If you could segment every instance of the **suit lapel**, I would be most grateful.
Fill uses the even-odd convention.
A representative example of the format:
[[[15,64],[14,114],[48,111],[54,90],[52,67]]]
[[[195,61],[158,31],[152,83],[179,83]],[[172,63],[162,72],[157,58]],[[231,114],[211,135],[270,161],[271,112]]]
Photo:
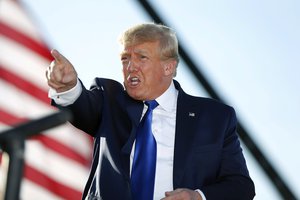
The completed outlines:
[[[130,104],[126,107],[126,109],[132,123],[132,126],[128,141],[126,143],[123,147],[122,150],[122,152],[126,154],[130,154],[131,153],[131,149],[135,138],[136,133],[136,129],[138,125],[142,114],[143,108],[143,104],[142,102],[138,103],[135,102]]]
[[[143,108],[143,104],[141,101],[137,101],[133,100],[130,98],[126,105],[126,110],[129,116],[131,122],[131,128],[129,137],[127,141],[123,147],[122,146],[121,155],[122,161],[126,178],[130,179],[129,178],[130,164],[130,155],[133,144],[135,139],[136,133],[136,129],[138,125],[142,114]]]
[[[178,188],[183,177],[185,171],[187,160],[190,154],[195,134],[195,130],[193,130],[193,126],[195,122],[197,115],[193,109],[193,104],[192,106],[188,95],[184,93],[179,84],[174,80],[175,86],[179,92],[178,96],[177,107],[176,121],[175,136],[174,156],[173,177],[173,185],[174,189]]]

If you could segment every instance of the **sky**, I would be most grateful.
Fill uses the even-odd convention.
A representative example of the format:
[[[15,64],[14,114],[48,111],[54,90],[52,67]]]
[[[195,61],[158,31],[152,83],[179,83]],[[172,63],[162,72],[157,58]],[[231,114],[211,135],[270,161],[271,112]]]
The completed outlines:
[[[254,140],[291,188],[295,195],[300,199],[300,171],[300,159],[295,154],[300,151],[299,139],[300,125],[299,121],[300,105],[299,81],[300,69],[300,28],[299,24],[300,14],[300,2],[296,0],[274,1],[269,0],[261,1],[257,0],[197,1],[151,0],[151,4],[159,12],[166,23],[176,31],[180,43],[188,52],[199,68],[206,76],[225,102],[235,108],[239,120],[246,128]],[[139,4],[134,1],[120,0],[115,2],[107,0],[91,0],[87,1],[79,0],[68,1],[50,0],[39,1],[29,0],[21,0],[40,29],[43,36],[51,48],[56,48],[72,62],[86,87],[90,85],[94,77],[103,77],[115,79],[122,82],[122,74],[117,37],[123,30],[137,23],[152,21]],[[257,200],[274,199],[281,199],[245,146],[243,146],[250,173],[256,185]],[[182,61],[178,69],[177,79],[187,93],[199,96],[208,96]]]

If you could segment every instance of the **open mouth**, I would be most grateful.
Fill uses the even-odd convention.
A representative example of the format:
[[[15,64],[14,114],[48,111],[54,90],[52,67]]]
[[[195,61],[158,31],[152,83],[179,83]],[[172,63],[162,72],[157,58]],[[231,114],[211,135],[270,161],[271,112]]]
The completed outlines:
[[[129,75],[127,79],[128,83],[132,86],[135,86],[139,84],[140,83],[140,79],[137,77],[132,77]]]

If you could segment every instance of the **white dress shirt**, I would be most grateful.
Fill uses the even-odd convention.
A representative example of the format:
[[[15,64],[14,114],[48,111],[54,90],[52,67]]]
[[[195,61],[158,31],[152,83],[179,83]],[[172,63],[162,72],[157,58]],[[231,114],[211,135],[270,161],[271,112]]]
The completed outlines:
[[[175,134],[176,112],[178,91],[175,88],[173,81],[171,86],[159,97],[155,100],[160,104],[153,110],[152,121],[152,131],[157,143],[157,155],[156,170],[154,192],[154,200],[157,200],[165,197],[165,191],[173,191],[173,166],[174,150]],[[131,170],[134,155],[134,145],[131,152],[130,161],[130,172]],[[147,106],[144,104],[143,116],[147,110]]]
[[[154,192],[154,200],[158,200],[165,197],[165,191],[173,191],[173,166],[174,152],[175,136],[176,118],[176,114],[178,91],[175,87],[173,81],[169,88],[159,97],[155,100],[160,104],[153,110],[152,131],[157,143],[157,155],[156,170]],[[77,80],[77,85],[70,90],[62,93],[57,93],[54,89],[50,88],[49,93],[49,97],[53,99],[58,105],[66,106],[72,104],[79,96],[82,90],[81,84]],[[131,173],[132,164],[134,155],[134,145],[131,152],[130,159],[130,171]],[[199,192],[203,200],[206,200],[205,195],[199,190],[195,190]],[[145,104],[142,116],[143,116],[148,108]]]

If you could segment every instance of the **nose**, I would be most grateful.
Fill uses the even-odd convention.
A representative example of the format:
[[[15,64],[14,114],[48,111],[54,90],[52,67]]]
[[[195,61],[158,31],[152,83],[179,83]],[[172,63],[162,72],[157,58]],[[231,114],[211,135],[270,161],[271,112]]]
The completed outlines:
[[[129,72],[133,72],[138,70],[138,67],[132,60],[128,62],[127,69]]]

